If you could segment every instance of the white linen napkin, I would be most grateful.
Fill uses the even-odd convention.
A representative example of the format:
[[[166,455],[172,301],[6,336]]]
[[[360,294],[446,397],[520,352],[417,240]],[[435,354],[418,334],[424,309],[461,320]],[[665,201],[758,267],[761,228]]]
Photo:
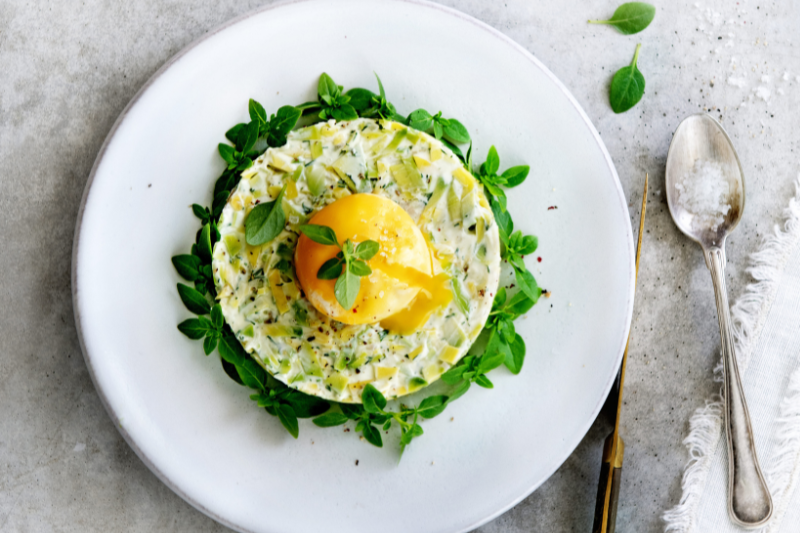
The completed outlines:
[[[759,531],[766,533],[800,532],[800,382],[800,180],[796,185],[796,195],[787,208],[785,226],[766,239],[760,251],[752,255],[749,271],[755,281],[746,288],[745,293],[732,308],[737,355],[762,469],[773,497],[774,508],[772,520]],[[727,512],[727,447],[722,426],[722,405],[720,396],[715,396],[694,413],[690,421],[690,432],[685,441],[690,457],[682,481],[683,493],[679,504],[664,514],[666,532],[694,533],[745,532],[730,522]],[[721,382],[721,365],[715,371],[715,379]]]

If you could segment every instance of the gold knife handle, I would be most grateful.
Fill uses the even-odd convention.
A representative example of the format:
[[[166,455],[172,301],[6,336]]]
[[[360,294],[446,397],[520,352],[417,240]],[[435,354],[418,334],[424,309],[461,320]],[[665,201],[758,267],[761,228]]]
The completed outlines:
[[[616,434],[612,433],[605,441],[603,457],[601,468],[592,533],[614,533],[616,520],[620,486],[622,462],[624,454],[624,444],[621,438],[616,437],[616,446],[613,445]]]

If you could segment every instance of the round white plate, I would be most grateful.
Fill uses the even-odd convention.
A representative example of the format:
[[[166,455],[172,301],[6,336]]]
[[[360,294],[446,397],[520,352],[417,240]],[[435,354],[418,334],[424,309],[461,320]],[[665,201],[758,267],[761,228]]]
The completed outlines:
[[[560,82],[530,54],[497,31],[454,10],[428,3],[381,0],[291,2],[250,14],[201,39],[174,58],[149,81],[123,113],[100,152],[88,184],[76,234],[73,268],[75,314],[87,364],[106,408],[130,446],[164,482],[198,509],[236,530],[258,532],[344,532],[378,530],[387,533],[467,531],[509,509],[546,480],[572,452],[593,422],[615,377],[629,328],[633,289],[633,242],[626,203],[610,157],[584,112]],[[441,416],[423,423],[425,435],[411,445],[400,462],[393,444],[378,450],[342,428],[321,430],[304,420],[297,442],[248,398],[249,392],[226,377],[216,354],[205,358],[200,343],[180,335],[175,324],[190,316],[179,300],[170,256],[188,251],[198,224],[188,206],[194,202],[209,204],[214,181],[224,166],[215,149],[227,128],[247,118],[247,98],[257,98],[268,111],[314,99],[318,77],[324,70],[346,88],[359,86],[377,90],[373,71],[380,74],[390,99],[404,115],[419,107],[461,119],[473,136],[478,161],[482,161],[491,143],[498,147],[502,168],[527,162],[532,170],[525,184],[509,192],[509,208],[519,229],[539,236],[540,249],[526,261],[542,286],[551,291],[517,326],[529,348],[523,372],[516,378],[501,368],[492,373],[493,391],[475,387]]]

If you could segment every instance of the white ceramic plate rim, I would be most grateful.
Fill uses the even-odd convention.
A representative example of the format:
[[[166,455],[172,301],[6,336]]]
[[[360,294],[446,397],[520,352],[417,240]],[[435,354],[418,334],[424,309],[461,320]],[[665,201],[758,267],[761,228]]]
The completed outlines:
[[[311,0],[290,0],[258,8],[233,19],[207,33],[187,46],[169,59],[139,90],[122,111],[102,144],[87,181],[79,208],[74,237],[72,257],[72,286],[73,308],[79,343],[91,377],[103,405],[112,420],[118,420],[117,415],[98,381],[92,362],[92,355],[86,350],[79,302],[78,253],[84,212],[94,179],[108,147],[128,113],[137,103],[143,94],[158,80],[161,75],[197,46],[224,30],[242,21],[259,14],[294,4],[303,3]],[[593,409],[592,414],[579,432],[580,437],[563,448],[565,452],[546,476],[493,513],[458,531],[460,533],[471,531],[497,517],[516,505],[543,484],[570,456],[594,422],[615,380],[628,336],[633,310],[635,279],[633,260],[634,254],[633,236],[630,224],[626,224],[625,228],[630,266],[628,273],[629,290],[626,305],[626,321],[625,334],[618,348],[613,373],[608,377],[604,386],[604,392]],[[627,214],[627,207],[624,194],[615,166],[600,136],[583,109],[574,97],[558,78],[532,54],[509,37],[488,25],[455,9],[425,0],[393,0],[433,8],[471,23],[511,47],[543,72],[565,96],[579,114],[603,156],[611,173],[621,209]],[[123,426],[117,425],[118,430],[128,444],[148,468],[166,485],[188,503],[216,521],[238,531],[248,531],[232,521],[212,511],[185,492],[160,470],[138,446],[133,438]]]

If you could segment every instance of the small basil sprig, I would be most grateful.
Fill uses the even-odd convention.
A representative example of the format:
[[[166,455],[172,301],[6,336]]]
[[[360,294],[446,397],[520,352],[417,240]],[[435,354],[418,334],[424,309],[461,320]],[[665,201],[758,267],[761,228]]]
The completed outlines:
[[[325,245],[337,246],[340,250],[335,257],[328,260],[319,269],[317,275],[318,279],[327,280],[335,280],[334,293],[337,300],[342,307],[347,310],[351,310],[360,289],[360,277],[371,275],[372,271],[366,262],[374,256],[379,250],[380,246],[378,242],[370,240],[363,241],[356,246],[350,239],[345,240],[344,245],[340,244],[333,229],[329,227],[320,225],[307,224],[299,227],[300,231],[314,242]]]
[[[245,222],[245,239],[247,243],[252,246],[261,245],[271,241],[280,234],[285,225],[285,214],[282,205],[282,201],[286,190],[286,186],[284,186],[274,201],[260,204],[253,208],[250,212]]]
[[[588,23],[595,24],[605,24],[614,26],[622,33],[628,35],[637,33],[642,31],[653,21],[656,11],[655,5],[639,2],[629,2],[621,5],[616,9],[612,17],[607,20],[589,20]]]
[[[318,84],[318,99],[321,109],[318,115],[322,121],[332,118],[338,121],[351,120],[358,118],[356,110],[350,103],[350,96],[342,93],[342,86],[337,85],[327,73],[323,73],[320,77]]]
[[[231,146],[222,142],[218,146],[218,151],[227,164],[227,169],[240,172],[252,166],[253,162],[250,156],[250,152],[255,145],[259,135],[259,126],[257,121],[253,121],[236,131],[235,135],[236,139],[236,146]]]
[[[408,116],[408,125],[417,130],[426,132],[433,128],[434,137],[440,140],[445,137],[454,143],[463,144],[470,142],[471,138],[465,126],[457,120],[452,118],[448,119],[443,118],[440,110],[435,116],[423,109],[417,109]]]
[[[513,374],[517,374],[521,371],[526,351],[526,347],[523,339],[515,330],[513,321],[530,310],[537,300],[532,299],[523,291],[516,293],[511,299],[507,299],[506,289],[501,287],[496,295],[491,312],[485,327],[490,331],[490,335],[486,351],[495,351],[505,354],[504,364]]]
[[[480,166],[478,172],[475,177],[482,183],[488,195],[490,200],[496,199],[504,212],[506,211],[507,201],[505,193],[501,187],[511,188],[520,185],[527,177],[529,173],[530,167],[526,165],[516,166],[509,168],[499,175],[497,174],[500,164],[500,158],[494,146],[490,146],[486,161]]]
[[[213,352],[217,345],[218,340],[223,337],[224,320],[220,304],[216,304],[210,310],[210,319],[205,316],[201,316],[185,320],[178,325],[178,329],[188,337],[194,340],[204,339],[203,345],[205,354],[208,355]]]
[[[377,117],[394,120],[405,124],[407,122],[405,118],[397,113],[395,106],[387,99],[380,77],[375,73],[379,89],[379,94],[377,95],[368,90],[360,88],[349,89],[346,94],[351,98],[351,103],[360,117],[372,118]]]
[[[278,147],[283,146],[286,142],[288,133],[294,128],[302,114],[302,110],[296,107],[287,105],[279,108],[276,114],[271,115],[269,119],[263,106],[255,100],[250,98],[248,108],[251,119],[251,122],[256,122],[259,126],[259,136],[265,138],[269,147]]]
[[[630,65],[619,69],[615,74],[611,82],[609,94],[610,104],[614,112],[619,114],[628,110],[637,104],[641,99],[645,90],[645,80],[637,65],[641,46],[641,44],[637,44],[633,59]]]

